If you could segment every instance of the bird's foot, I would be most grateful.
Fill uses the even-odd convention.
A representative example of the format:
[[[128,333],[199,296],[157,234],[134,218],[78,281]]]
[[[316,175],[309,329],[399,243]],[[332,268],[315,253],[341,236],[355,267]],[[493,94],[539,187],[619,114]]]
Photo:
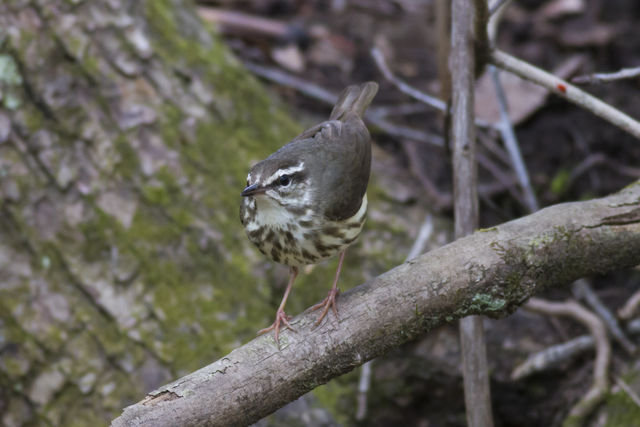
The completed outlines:
[[[322,313],[316,322],[314,326],[318,326],[326,316],[331,308],[338,321],[339,319],[336,303],[336,298],[339,293],[339,289],[333,288],[328,292],[328,296],[321,303],[317,304],[312,307],[312,311],[323,309]]]
[[[272,330],[275,330],[275,340],[279,348],[279,333],[282,323],[287,328],[295,332],[295,329],[290,325],[289,320],[292,318],[289,316],[287,316],[284,310],[277,310],[276,317],[274,323],[270,326],[257,332],[257,335],[261,335],[266,333]]]

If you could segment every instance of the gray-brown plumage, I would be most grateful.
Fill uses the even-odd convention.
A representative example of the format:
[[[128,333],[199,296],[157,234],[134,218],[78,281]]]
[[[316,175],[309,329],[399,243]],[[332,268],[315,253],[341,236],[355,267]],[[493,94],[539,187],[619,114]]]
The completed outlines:
[[[346,249],[359,235],[366,217],[366,191],[370,173],[371,156],[370,135],[361,118],[377,92],[378,85],[372,81],[363,84],[350,86],[343,91],[328,120],[307,130],[264,160],[252,167],[247,178],[247,187],[242,191],[243,200],[240,210],[240,218],[249,238],[261,252],[274,261],[290,266],[289,284],[273,325],[259,333],[274,329],[277,341],[281,322],[291,329],[283,309],[300,266],[315,263],[339,253],[341,254],[336,278],[327,299],[313,308],[323,308],[318,324],[332,307],[337,316],[335,305],[338,279]]]

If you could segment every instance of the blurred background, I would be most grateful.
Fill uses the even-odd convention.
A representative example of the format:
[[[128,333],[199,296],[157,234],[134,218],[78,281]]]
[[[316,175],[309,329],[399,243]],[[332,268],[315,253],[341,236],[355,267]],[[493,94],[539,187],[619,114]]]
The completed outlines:
[[[243,1],[113,0],[2,2],[0,10],[0,421],[4,426],[104,425],[150,390],[213,361],[255,336],[256,331],[270,324],[287,282],[287,268],[266,260],[247,240],[237,214],[248,167],[328,115],[335,96],[348,84],[375,79],[381,88],[367,117],[375,145],[367,224],[358,242],[348,252],[339,287],[344,291],[403,262],[425,225],[433,226],[420,246],[426,252],[452,240],[452,180],[444,114],[398,90],[397,80],[446,101],[450,84],[447,63],[447,1],[432,0],[249,0]],[[464,426],[465,422],[457,326],[448,324],[374,362],[364,407],[358,370],[330,382],[263,421],[259,425],[369,425]],[[605,196],[640,178],[640,144],[627,133],[540,88],[500,72],[511,116],[533,191],[540,206]],[[519,311],[504,320],[486,320],[494,418],[497,426],[559,426],[572,406],[592,385],[593,345],[584,344],[587,329],[575,321]],[[514,0],[505,7],[496,34],[496,46],[563,78],[640,66],[640,3],[627,0]],[[490,75],[479,74],[476,95],[481,227],[491,227],[532,211],[495,123],[500,119]],[[640,368],[634,348],[612,341],[611,388],[589,425],[637,425],[640,421]],[[638,271],[624,271],[588,280],[595,296],[615,315],[633,347],[639,339],[631,316],[616,314],[638,289]],[[294,315],[325,297],[336,267],[336,259],[305,269],[295,285],[286,310]],[[640,118],[639,78],[586,86],[587,91],[634,117]],[[529,355],[580,337],[583,341],[538,372],[512,374]],[[563,301],[576,296],[570,286],[551,289],[543,297]]]

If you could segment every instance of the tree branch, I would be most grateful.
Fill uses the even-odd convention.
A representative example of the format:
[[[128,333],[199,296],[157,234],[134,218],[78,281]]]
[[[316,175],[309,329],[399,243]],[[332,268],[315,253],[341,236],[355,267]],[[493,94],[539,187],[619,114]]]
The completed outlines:
[[[640,265],[640,181],[618,193],[601,199],[552,206],[530,215],[487,230],[482,230],[405,263],[341,295],[338,301],[341,320],[312,330],[316,315],[308,311],[293,319],[292,323],[298,332],[284,331],[281,337],[282,351],[278,349],[271,335],[258,337],[208,366],[149,393],[143,401],[128,407],[112,426],[235,425],[250,424],[319,385],[347,372],[369,360],[418,337],[433,328],[472,314],[507,315],[529,298],[546,287],[570,283],[580,277]]]
[[[594,365],[594,379],[591,389],[571,409],[568,417],[562,425],[566,426],[582,426],[586,417],[602,400],[608,389],[608,368],[611,358],[611,348],[604,324],[600,318],[574,301],[560,302],[551,302],[536,298],[531,298],[526,305],[526,309],[547,315],[555,315],[572,317],[587,326],[595,341],[596,347],[596,359]]]
[[[486,11],[486,0],[454,0],[452,6],[452,22],[450,64],[452,85],[451,104],[451,128],[454,192],[454,226],[456,239],[472,233],[478,226],[478,209],[476,149],[475,145],[474,102],[475,72],[484,55],[480,53],[486,49],[486,22],[485,15],[480,9]],[[470,427],[493,427],[489,378],[482,316],[469,316],[462,319],[459,324],[464,385],[465,407],[467,423]]]
[[[528,63],[499,50],[495,49],[490,53],[490,61],[498,67],[517,75],[522,78],[530,81],[546,88],[557,95],[563,97],[569,101],[589,111],[634,136],[640,140],[640,122],[610,105],[591,95],[577,87],[547,72]]]

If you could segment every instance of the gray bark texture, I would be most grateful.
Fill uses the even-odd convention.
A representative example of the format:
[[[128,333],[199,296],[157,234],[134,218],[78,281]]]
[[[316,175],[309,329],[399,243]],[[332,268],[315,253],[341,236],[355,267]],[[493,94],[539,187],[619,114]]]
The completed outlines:
[[[475,8],[486,8],[486,1],[462,0],[454,0],[452,7],[452,45],[450,54],[452,87],[452,123],[451,136],[453,149],[455,237],[459,238],[473,232],[478,226],[479,221],[477,161],[476,154],[474,112],[474,99],[476,62],[474,41],[479,37],[475,33],[476,15],[483,13]],[[493,421],[491,404],[490,381],[485,338],[482,316],[469,316],[460,320],[459,326],[462,356],[462,368],[464,383],[465,409],[468,427],[493,427]],[[484,20],[482,27],[487,26]]]
[[[263,157],[299,131],[192,11],[191,4],[175,1],[84,0],[0,1],[0,425],[102,425],[149,390],[193,370],[247,340],[272,317],[270,275],[256,274],[264,260],[249,247],[238,219],[239,196],[251,161]]]
[[[317,386],[440,325],[473,314],[504,316],[512,312],[531,296],[550,286],[567,284],[580,277],[634,266],[640,264],[640,183],[636,183],[615,194],[601,199],[557,205],[493,228],[482,230],[405,263],[341,295],[339,299],[340,322],[330,322],[319,328],[312,328],[317,313],[306,312],[292,320],[297,332],[285,331],[280,338],[282,349],[278,350],[271,334],[256,338],[208,366],[148,394],[144,400],[126,409],[112,426],[229,425],[250,424]]]

